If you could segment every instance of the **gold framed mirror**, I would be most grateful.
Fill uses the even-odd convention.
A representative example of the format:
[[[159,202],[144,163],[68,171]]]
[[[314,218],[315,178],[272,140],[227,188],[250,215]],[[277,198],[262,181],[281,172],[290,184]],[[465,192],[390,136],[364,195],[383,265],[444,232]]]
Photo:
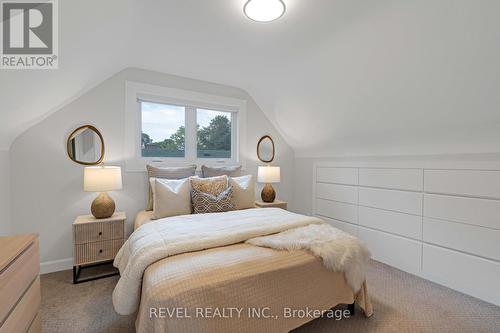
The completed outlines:
[[[270,163],[274,160],[275,156],[275,147],[273,139],[268,135],[265,135],[260,138],[257,145],[257,156],[260,161],[266,163]]]
[[[104,160],[105,147],[102,135],[98,129],[91,125],[85,125],[77,128],[70,134],[67,140],[67,152],[70,159],[75,162],[84,165],[98,165]]]

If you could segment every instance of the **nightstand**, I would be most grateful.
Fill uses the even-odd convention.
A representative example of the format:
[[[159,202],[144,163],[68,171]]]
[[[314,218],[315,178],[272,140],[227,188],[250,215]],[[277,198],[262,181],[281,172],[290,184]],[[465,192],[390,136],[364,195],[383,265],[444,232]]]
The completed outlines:
[[[272,202],[267,202],[259,201],[255,201],[255,206],[258,208],[268,208],[272,207],[285,209],[286,211],[287,207],[287,201],[275,200]]]
[[[119,274],[117,270],[113,268],[113,271],[83,279],[79,279],[82,269],[101,265],[113,261],[117,253],[125,241],[125,224],[126,216],[124,212],[116,212],[112,217],[101,219],[97,219],[91,215],[78,216],[73,224],[74,255],[73,280],[74,284],[111,276]]]

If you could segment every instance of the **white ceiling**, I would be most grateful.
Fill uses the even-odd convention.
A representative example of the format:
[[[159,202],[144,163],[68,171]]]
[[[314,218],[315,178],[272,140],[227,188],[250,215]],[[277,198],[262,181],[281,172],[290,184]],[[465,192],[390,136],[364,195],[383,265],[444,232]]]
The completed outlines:
[[[18,134],[80,94],[125,67],[138,67],[240,87],[248,91],[299,156],[454,153],[500,151],[500,1],[496,0],[377,0],[286,0],[287,12],[280,20],[265,24],[250,21],[241,13],[245,0],[106,0],[59,0],[60,50],[59,70],[19,71],[0,70],[0,148],[7,149]]]

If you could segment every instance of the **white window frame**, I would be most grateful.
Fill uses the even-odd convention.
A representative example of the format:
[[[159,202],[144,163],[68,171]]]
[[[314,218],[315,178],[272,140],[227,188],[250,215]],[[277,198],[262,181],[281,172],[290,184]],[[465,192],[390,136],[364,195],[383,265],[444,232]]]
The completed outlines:
[[[180,166],[188,164],[207,165],[241,165],[245,168],[246,126],[246,100],[167,87],[134,82],[126,81],[125,94],[125,107],[126,111],[124,136],[126,159],[126,171],[133,172],[143,172],[147,164],[161,163],[176,166]],[[186,128],[185,157],[142,157],[141,145],[142,118],[140,101],[186,106],[185,113],[186,117],[185,124]],[[217,111],[231,112],[232,146],[230,159],[208,158],[197,158],[196,125],[196,108],[207,109]]]

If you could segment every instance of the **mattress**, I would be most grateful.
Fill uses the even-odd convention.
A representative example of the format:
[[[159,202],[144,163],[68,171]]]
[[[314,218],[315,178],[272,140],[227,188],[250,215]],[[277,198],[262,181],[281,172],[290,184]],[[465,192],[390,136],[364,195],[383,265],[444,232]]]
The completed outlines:
[[[321,310],[327,310],[339,304],[348,304],[356,300],[368,317],[372,312],[365,284],[356,296],[347,285],[343,274],[325,270],[321,260],[302,250],[287,252],[240,243],[238,244],[182,254],[160,260],[148,267],[143,276],[141,301],[136,323],[137,332],[240,332],[286,332],[316,318]],[[333,315],[333,311],[324,312],[323,316]]]

